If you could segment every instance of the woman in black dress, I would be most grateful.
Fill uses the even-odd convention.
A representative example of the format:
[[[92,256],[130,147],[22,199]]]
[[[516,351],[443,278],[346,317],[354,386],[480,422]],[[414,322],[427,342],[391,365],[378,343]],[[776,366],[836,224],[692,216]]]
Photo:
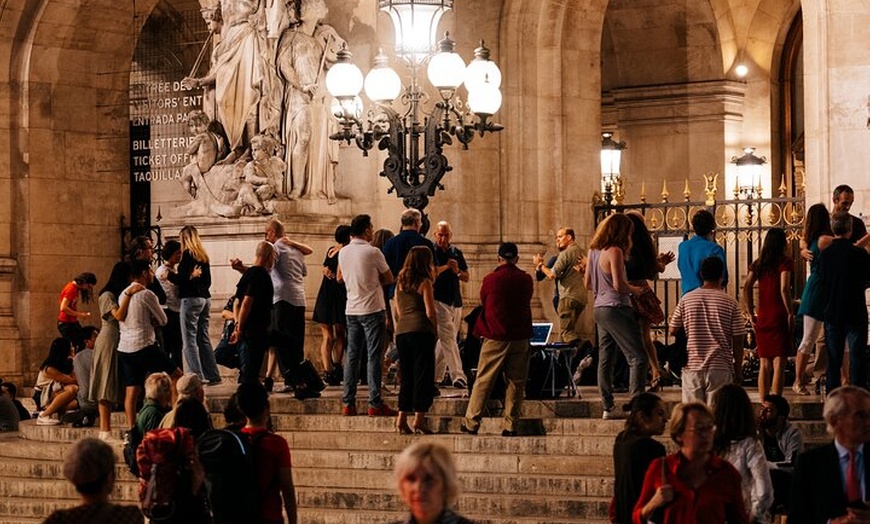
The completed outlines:
[[[320,325],[322,336],[321,355],[325,374],[324,379],[330,385],[336,385],[340,384],[343,372],[341,363],[343,359],[346,340],[345,324],[346,289],[344,283],[338,282],[336,278],[338,267],[338,252],[350,242],[350,227],[346,225],[341,225],[336,228],[334,236],[337,243],[327,251],[323,264],[323,277],[316,301],[313,314],[313,320]]]

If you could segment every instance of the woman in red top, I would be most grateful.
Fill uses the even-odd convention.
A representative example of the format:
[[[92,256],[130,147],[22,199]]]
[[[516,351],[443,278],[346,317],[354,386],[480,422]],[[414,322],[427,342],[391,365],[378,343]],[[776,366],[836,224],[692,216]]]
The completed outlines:
[[[729,463],[712,453],[715,426],[713,417],[706,405],[699,403],[689,403],[676,405],[669,423],[671,439],[681,447],[677,452],[669,456],[653,460],[646,473],[640,496],[634,508],[633,519],[634,524],[644,524],[651,519],[660,524],[748,524],[749,518],[744,505],[740,475]]]
[[[788,244],[784,230],[773,227],[767,234],[763,244],[760,258],[752,262],[743,286],[742,303],[744,311],[754,324],[760,367],[758,382],[759,397],[763,399],[770,393],[781,395],[783,390],[786,359],[792,350],[793,340],[791,335],[794,324],[794,316],[791,306],[791,275],[793,271],[793,262],[786,254]],[[758,280],[758,308],[753,308],[753,286]]]
[[[58,330],[61,336],[70,340],[76,349],[83,347],[84,341],[81,335],[82,327],[78,319],[90,317],[90,312],[79,312],[76,307],[80,297],[83,303],[88,303],[97,281],[96,276],[92,273],[86,272],[78,275],[64,287],[60,294],[60,302],[58,320]]]

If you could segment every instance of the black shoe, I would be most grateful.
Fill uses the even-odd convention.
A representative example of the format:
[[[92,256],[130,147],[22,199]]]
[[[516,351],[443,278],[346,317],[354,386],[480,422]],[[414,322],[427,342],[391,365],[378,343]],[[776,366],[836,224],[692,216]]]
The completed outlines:
[[[269,377],[266,377],[263,384],[267,392],[273,392],[274,382],[273,378]]]
[[[518,436],[518,432],[515,430],[508,430],[506,429],[502,431],[502,437],[514,437]]]
[[[466,434],[473,435],[477,435],[479,430],[479,429],[472,430],[466,427],[465,424],[461,424],[460,429],[461,432]]]
[[[318,398],[322,395],[320,393],[310,388],[305,387],[307,388],[297,389],[294,395],[296,399],[301,400],[309,399],[314,398]]]
[[[440,397],[441,395],[440,389],[438,387],[434,387],[433,396],[435,398]]]
[[[437,384],[436,385],[440,387],[449,387],[453,384],[449,376],[445,375],[445,377]]]

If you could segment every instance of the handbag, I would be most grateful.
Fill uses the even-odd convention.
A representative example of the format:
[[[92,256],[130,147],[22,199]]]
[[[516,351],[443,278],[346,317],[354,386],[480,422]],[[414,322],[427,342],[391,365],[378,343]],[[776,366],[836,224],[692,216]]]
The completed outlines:
[[[643,292],[638,295],[630,295],[632,306],[636,313],[651,324],[657,324],[662,323],[665,319],[665,315],[661,306],[661,301],[654,292],[646,280],[644,280],[631,283],[643,288]]]
[[[235,328],[235,322],[231,320],[225,321],[221,338],[214,350],[215,359],[217,364],[233,369],[239,369],[241,365],[239,353],[238,343],[230,344],[230,338]]]

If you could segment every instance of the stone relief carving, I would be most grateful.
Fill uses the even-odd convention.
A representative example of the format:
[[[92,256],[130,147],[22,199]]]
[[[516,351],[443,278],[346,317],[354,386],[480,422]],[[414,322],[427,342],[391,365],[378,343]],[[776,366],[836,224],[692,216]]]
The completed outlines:
[[[308,198],[323,199],[332,204],[336,202],[335,184],[338,144],[328,138],[337,126],[330,114],[324,80],[327,71],[336,60],[336,53],[345,42],[331,26],[321,23],[328,11],[324,0],[201,0],[203,19],[211,32],[212,51],[209,70],[204,77],[187,76],[182,82],[184,89],[204,88],[203,110],[189,113],[189,125],[194,138],[187,152],[192,160],[182,171],[182,187],[194,200],[177,209],[181,216],[214,214],[227,217],[273,213],[275,200]]]

